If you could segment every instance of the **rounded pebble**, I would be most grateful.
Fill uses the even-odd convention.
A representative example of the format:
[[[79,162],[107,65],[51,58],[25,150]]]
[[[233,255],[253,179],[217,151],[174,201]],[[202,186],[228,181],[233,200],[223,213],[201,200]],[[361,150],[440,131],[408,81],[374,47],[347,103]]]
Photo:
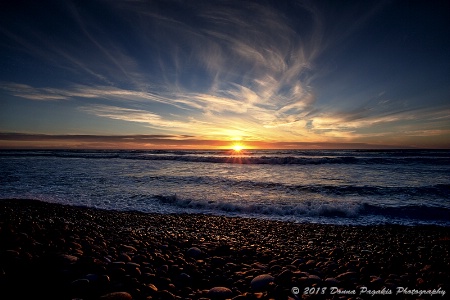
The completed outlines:
[[[202,252],[199,248],[195,247],[190,247],[192,248],[189,248],[187,252],[187,256],[194,258],[198,258],[201,257],[202,253]]]
[[[125,292],[114,292],[103,295],[99,298],[102,300],[131,300],[133,299],[131,295],[129,293]]]
[[[233,293],[229,288],[223,287],[213,287],[207,292],[207,296],[213,299],[226,299],[230,298],[233,294]]]
[[[250,285],[251,285],[252,290],[257,291],[265,291],[274,280],[274,277],[268,274],[262,274],[253,278]]]

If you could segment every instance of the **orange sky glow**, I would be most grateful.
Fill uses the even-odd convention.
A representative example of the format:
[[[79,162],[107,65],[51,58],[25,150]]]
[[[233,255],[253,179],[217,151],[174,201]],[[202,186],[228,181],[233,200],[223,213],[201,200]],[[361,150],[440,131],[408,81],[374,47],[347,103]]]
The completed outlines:
[[[392,144],[386,143],[374,143],[354,142],[346,140],[340,141],[319,141],[315,142],[311,141],[268,141],[248,140],[237,137],[232,137],[226,140],[207,139],[197,139],[194,137],[180,136],[130,135],[119,136],[89,135],[56,135],[34,134],[8,134],[2,133],[0,136],[0,149],[211,149],[224,150],[231,149],[238,150],[238,148],[243,150],[258,149],[383,149],[416,148],[445,149],[445,144],[440,144],[439,141],[434,141],[430,138],[425,138],[419,143],[415,144],[411,141],[398,144],[402,137],[392,140]],[[403,137],[406,142],[408,140]]]

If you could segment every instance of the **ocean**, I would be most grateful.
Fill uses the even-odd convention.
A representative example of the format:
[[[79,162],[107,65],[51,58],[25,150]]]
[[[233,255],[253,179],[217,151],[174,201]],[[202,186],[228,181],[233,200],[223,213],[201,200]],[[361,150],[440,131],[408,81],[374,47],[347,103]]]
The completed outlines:
[[[194,213],[269,219],[302,223],[365,225],[388,224],[450,226],[450,151],[446,150],[245,150],[239,153],[225,150],[157,150],[1,150],[0,155],[0,198],[35,199],[58,203],[93,207],[111,210],[153,212],[166,214],[175,213]]]

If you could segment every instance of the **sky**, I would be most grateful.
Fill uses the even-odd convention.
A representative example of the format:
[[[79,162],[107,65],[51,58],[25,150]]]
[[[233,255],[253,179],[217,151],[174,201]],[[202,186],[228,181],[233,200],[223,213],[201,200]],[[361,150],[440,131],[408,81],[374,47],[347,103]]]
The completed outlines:
[[[135,149],[198,148],[203,149],[226,148],[237,142],[247,148],[450,148],[450,6],[448,1],[343,1],[263,0],[259,1],[213,0],[183,1],[179,0],[149,1],[139,0],[35,1],[1,1],[0,8],[0,148],[114,148]]]

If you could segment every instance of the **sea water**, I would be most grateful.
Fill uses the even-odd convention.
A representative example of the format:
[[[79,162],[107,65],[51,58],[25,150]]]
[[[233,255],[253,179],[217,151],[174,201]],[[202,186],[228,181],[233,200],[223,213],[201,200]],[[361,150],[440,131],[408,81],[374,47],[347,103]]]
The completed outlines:
[[[285,221],[361,225],[386,224],[403,224],[407,225],[430,224],[450,226],[450,150],[247,150],[239,152],[227,151],[168,151],[58,150],[2,150],[0,154],[0,198],[39,199],[44,201],[114,210],[166,213],[196,213],[271,219]]]

